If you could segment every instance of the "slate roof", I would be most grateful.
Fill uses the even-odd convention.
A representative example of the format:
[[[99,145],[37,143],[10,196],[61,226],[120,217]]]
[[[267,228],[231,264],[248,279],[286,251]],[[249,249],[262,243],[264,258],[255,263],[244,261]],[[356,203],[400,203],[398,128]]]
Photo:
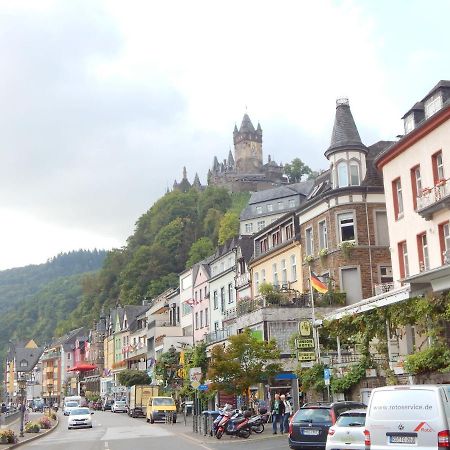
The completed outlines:
[[[86,336],[88,334],[88,330],[84,327],[80,327],[80,328],[75,329],[64,335],[60,337],[55,339],[51,344],[51,348],[59,345],[70,345],[74,344],[77,339],[82,336]]]
[[[375,163],[376,158],[384,151],[392,145],[394,144],[394,141],[378,141],[378,142],[368,147],[368,153],[366,157],[367,163],[367,171],[365,179],[361,182],[362,186],[378,186],[383,187],[383,180],[381,172],[377,170]]]
[[[251,196],[248,203],[250,205],[272,200],[276,200],[282,198],[298,194],[307,195],[314,184],[314,180],[308,180],[302,182],[289,185],[282,186],[271,189],[255,192]]]
[[[41,346],[36,348],[16,348],[15,355],[17,370],[21,372],[28,372],[32,370],[36,365],[38,361],[44,350]],[[24,360],[28,362],[27,367],[21,367],[20,364]]]
[[[249,114],[244,114],[240,129],[239,128],[239,133],[247,132],[251,132],[254,133],[255,131],[255,129],[248,115]]]
[[[356,149],[364,151],[368,150],[362,142],[359,133],[352,115],[349,104],[347,99],[337,100],[335,120],[330,145],[324,154],[328,158],[331,153],[343,149]]]
[[[254,249],[254,241],[252,236],[250,236],[244,235],[246,236],[242,236],[239,238],[239,242],[238,244],[241,249],[241,252],[242,256],[247,263],[249,262],[253,255]]]

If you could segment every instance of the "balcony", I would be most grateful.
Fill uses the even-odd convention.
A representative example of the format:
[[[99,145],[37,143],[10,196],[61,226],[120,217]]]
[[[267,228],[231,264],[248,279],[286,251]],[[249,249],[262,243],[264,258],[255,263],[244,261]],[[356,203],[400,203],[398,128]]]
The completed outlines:
[[[164,327],[175,326],[170,321],[169,316],[165,316],[161,318],[151,319],[150,318],[148,325],[148,329],[150,330],[156,327]]]
[[[250,274],[249,272],[245,272],[245,273],[239,275],[236,279],[236,288],[238,288],[238,289],[249,284],[250,280]]]
[[[266,308],[311,308],[311,297],[309,293],[298,293],[294,296],[282,293],[279,297],[267,298],[260,296],[253,299],[243,299],[238,302],[237,307],[237,316],[239,317],[259,309]],[[314,293],[314,307],[334,307],[345,306],[346,302],[346,293],[331,292],[326,294]]]
[[[441,180],[434,186],[431,188],[425,188],[423,189],[420,197],[417,197],[417,213],[427,220],[431,220],[434,213],[444,209],[450,209],[450,178]]]
[[[205,335],[205,343],[207,344],[211,344],[222,341],[227,340],[230,335],[230,331],[227,329],[220,329],[222,330],[217,330],[209,333]]]
[[[60,358],[61,356],[60,352],[54,351],[49,351],[51,352],[44,353],[42,354],[41,359],[43,361],[47,360]]]
[[[374,291],[375,295],[380,295],[388,292],[393,290],[394,288],[394,284],[393,282],[389,282],[387,283],[375,284],[374,287]]]
[[[232,308],[232,309],[227,310],[222,314],[223,318],[223,321],[231,320],[236,318],[237,316],[237,310],[236,308]]]

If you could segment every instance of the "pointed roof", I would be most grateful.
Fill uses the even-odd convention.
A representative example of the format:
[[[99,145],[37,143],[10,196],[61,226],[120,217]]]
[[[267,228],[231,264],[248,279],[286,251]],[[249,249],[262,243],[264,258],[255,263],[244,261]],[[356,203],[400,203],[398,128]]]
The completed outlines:
[[[245,114],[244,114],[240,129],[239,128],[239,133],[247,132],[251,132],[254,133],[255,131],[255,129],[247,113]]]
[[[235,163],[233,155],[231,149],[229,150],[228,159],[228,166],[234,166]]]
[[[325,153],[325,157],[329,157],[334,152],[342,150],[350,150],[354,149],[363,151],[367,153],[367,147],[362,142],[357,128],[350,109],[348,98],[341,98],[336,101],[336,110],[335,121],[332,134],[330,146]]]
[[[195,173],[194,181],[193,182],[192,186],[198,189],[201,189],[201,183],[199,178],[198,173]]]

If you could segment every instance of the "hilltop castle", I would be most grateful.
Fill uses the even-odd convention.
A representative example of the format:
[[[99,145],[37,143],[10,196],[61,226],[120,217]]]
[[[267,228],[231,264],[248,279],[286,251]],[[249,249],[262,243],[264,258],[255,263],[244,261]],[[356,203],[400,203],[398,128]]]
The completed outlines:
[[[234,157],[230,148],[228,158],[219,163],[215,155],[212,168],[208,172],[208,185],[220,186],[225,188],[232,192],[253,191],[259,191],[279,186],[288,183],[287,179],[283,176],[283,166],[273,161],[269,154],[267,163],[263,164],[262,137],[262,129],[259,123],[255,129],[247,113],[245,113],[239,131],[235,124],[233,135],[234,149]],[[180,183],[174,182],[173,188],[184,191],[190,188],[191,185],[187,179],[185,169],[183,170],[183,179]],[[201,187],[197,173],[193,185],[201,190]]]

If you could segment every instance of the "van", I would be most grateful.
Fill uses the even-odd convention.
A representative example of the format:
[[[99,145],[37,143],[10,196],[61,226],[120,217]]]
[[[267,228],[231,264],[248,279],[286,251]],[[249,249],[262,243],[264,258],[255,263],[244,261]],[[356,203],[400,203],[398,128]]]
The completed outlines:
[[[172,416],[173,423],[176,423],[176,407],[174,399],[171,397],[156,396],[148,399],[147,403],[146,412],[146,416],[147,422],[153,423],[156,421],[164,421],[169,412]]]
[[[373,389],[369,401],[364,432],[365,436],[365,449],[370,450],[391,450],[399,448],[405,449],[409,447],[418,448],[422,450],[448,448],[450,443],[449,421],[450,413],[450,385],[407,385],[405,386],[389,386]]]

